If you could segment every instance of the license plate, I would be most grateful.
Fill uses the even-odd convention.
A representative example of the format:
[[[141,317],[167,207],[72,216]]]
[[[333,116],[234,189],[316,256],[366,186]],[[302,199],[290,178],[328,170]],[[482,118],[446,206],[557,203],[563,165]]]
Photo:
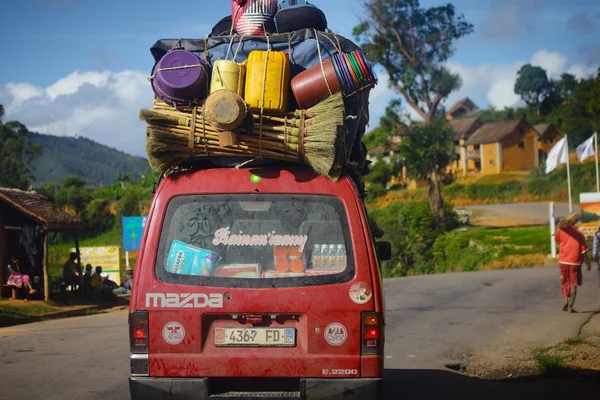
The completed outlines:
[[[231,347],[295,347],[295,328],[222,328],[215,328],[214,342],[215,346],[220,347],[230,346]]]

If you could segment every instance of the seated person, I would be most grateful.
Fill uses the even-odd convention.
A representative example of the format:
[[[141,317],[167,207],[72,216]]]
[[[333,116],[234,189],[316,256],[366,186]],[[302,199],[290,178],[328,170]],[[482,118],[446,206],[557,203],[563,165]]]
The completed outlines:
[[[133,270],[127,270],[126,272],[127,280],[119,287],[115,289],[114,288],[114,292],[125,294],[130,294],[132,289]]]
[[[92,265],[88,264],[85,267],[85,271],[82,279],[83,281],[82,285],[83,293],[88,297],[93,298],[92,291],[91,292],[92,286],[91,287],[92,275]]]
[[[13,257],[9,266],[9,274],[6,285],[12,286],[18,289],[25,288],[29,289],[28,295],[36,294],[36,290],[32,288],[31,282],[29,276],[20,272],[18,265],[18,259]]]
[[[70,253],[70,257],[68,261],[64,264],[63,269],[63,278],[66,285],[70,285],[74,291],[76,290],[79,284],[79,267],[76,262],[77,258],[77,253],[72,252],[74,253]]]
[[[132,289],[133,281],[133,270],[128,270],[127,273],[128,277],[127,281],[123,284],[123,286],[126,290],[126,293],[130,293]]]
[[[92,295],[97,296],[104,296],[110,292],[110,288],[104,284],[102,273],[102,266],[97,266],[93,275],[91,279],[91,291]]]
[[[109,274],[108,273],[104,273],[103,275],[102,273],[103,280],[103,284],[106,288],[107,286],[107,291],[111,292],[111,294],[114,289],[118,288],[118,285],[113,281],[109,278]]]

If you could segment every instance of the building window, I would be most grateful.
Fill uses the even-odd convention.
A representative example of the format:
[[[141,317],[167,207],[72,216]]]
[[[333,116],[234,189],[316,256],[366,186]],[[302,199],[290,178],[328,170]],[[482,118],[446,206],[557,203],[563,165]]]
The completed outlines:
[[[519,148],[523,149],[525,148],[525,144],[524,141],[520,141],[518,145],[519,147]]]
[[[494,160],[490,160],[489,162],[489,166],[492,167],[494,167]]]
[[[480,149],[480,145],[475,145],[474,148],[474,150],[479,151]]]

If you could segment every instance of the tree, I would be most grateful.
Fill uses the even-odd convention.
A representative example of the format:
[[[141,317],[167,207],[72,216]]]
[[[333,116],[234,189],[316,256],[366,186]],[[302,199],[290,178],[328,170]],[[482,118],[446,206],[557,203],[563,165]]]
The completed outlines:
[[[578,82],[575,76],[567,73],[563,73],[559,81],[558,82],[558,86],[560,93],[561,98],[565,101],[570,100],[573,96],[576,88],[578,84]]]
[[[599,67],[597,77],[594,79],[590,79],[590,83],[591,89],[589,94],[590,98],[587,103],[586,108],[591,120],[591,124],[596,132],[600,129],[600,69]]]
[[[388,74],[391,87],[401,93],[409,106],[413,108],[425,121],[431,120],[438,112],[441,102],[448,97],[450,93],[460,87],[461,81],[459,75],[451,73],[444,65],[454,52],[454,42],[472,32],[474,27],[461,15],[457,16],[453,4],[426,9],[421,8],[419,0],[363,0],[365,19],[354,30],[354,35],[359,38],[370,59],[382,65]]]
[[[535,108],[539,114],[541,113],[542,103],[551,93],[552,87],[546,72],[543,68],[529,64],[525,64],[518,72],[518,77],[514,89],[515,94],[519,95],[528,105]]]
[[[131,180],[131,175],[126,173],[119,173],[117,177],[117,181],[120,183],[122,188],[124,189],[125,187],[125,183],[130,182]]]
[[[86,182],[80,178],[73,176],[64,180],[59,191],[55,194],[55,199],[58,205],[62,207],[66,206],[71,207],[74,209],[77,215],[82,215],[87,205],[92,199],[93,197],[89,188],[85,187]]]
[[[54,202],[57,194],[58,193],[60,189],[60,185],[56,183],[52,182],[53,183],[46,183],[37,189],[36,190],[37,193],[47,198],[51,201]]]
[[[401,109],[401,99],[393,99],[386,108],[384,114],[380,119],[378,127],[373,130],[363,137],[363,142],[368,149],[371,150],[379,146],[383,146],[389,150],[393,150],[393,143],[389,142],[390,135],[399,135],[407,129]]]
[[[0,104],[0,186],[24,189],[28,189],[32,176],[29,164],[33,159],[41,154],[43,150],[40,145],[32,142],[30,133],[24,125],[17,121],[10,121],[4,124],[2,121],[4,114],[4,109]]]
[[[402,113],[401,108],[402,103],[400,99],[393,99],[386,108],[384,115],[380,119],[379,126],[387,131],[391,134],[400,134],[407,129],[407,125],[404,120]]]
[[[429,184],[428,196],[430,208],[440,223],[445,223],[446,219],[443,200],[441,193],[441,184],[446,174],[447,169],[457,158],[453,137],[454,133],[449,123],[443,117],[438,117],[427,123],[416,123],[411,126],[404,136],[398,152],[407,170],[407,174],[410,178],[418,180],[427,180]]]

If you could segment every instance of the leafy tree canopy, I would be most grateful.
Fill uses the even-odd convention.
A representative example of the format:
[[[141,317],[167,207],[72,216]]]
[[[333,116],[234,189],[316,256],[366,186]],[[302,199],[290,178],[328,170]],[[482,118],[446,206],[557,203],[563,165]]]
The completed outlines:
[[[514,88],[515,93],[519,95],[528,105],[536,107],[539,112],[544,99],[550,95],[552,86],[546,72],[543,68],[529,64],[525,64],[518,72],[518,76]]]
[[[431,209],[436,215],[440,224],[446,220],[444,205],[441,193],[441,184],[451,163],[458,158],[453,140],[454,133],[450,124],[443,117],[438,117],[427,123],[414,123],[403,136],[398,152],[406,168],[409,177],[418,180],[427,180],[429,184],[429,202]]]
[[[4,108],[0,104],[0,186],[22,189],[24,190],[28,188],[33,177],[29,165],[32,160],[42,154],[43,150],[41,146],[32,142],[30,133],[24,125],[17,121],[1,122],[4,115]]]
[[[407,103],[426,121],[432,119],[438,112],[440,104],[453,91],[461,85],[460,76],[453,74],[443,65],[453,54],[455,41],[473,32],[473,25],[467,22],[463,15],[457,15],[453,4],[426,9],[421,7],[419,0],[363,0],[364,20],[354,28],[354,34],[361,42],[370,59],[382,65],[388,73],[392,87],[402,94]]]

